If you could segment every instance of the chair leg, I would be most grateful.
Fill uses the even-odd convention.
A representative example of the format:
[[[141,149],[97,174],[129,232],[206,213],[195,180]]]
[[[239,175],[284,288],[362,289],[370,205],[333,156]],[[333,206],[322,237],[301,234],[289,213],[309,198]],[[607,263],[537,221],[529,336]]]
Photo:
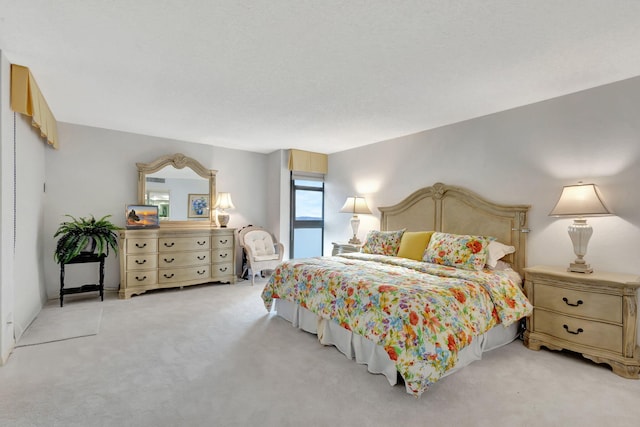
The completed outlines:
[[[251,285],[254,286],[254,280],[255,274],[252,270],[251,275]]]

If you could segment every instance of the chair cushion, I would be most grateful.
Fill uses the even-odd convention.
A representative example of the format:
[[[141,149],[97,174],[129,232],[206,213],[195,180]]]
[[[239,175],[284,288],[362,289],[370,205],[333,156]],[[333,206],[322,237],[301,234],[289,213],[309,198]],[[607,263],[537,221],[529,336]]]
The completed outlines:
[[[245,245],[251,248],[256,255],[256,260],[259,257],[264,256],[271,255],[275,254],[275,250],[273,240],[269,232],[262,230],[257,230],[249,232],[245,235],[244,240]]]

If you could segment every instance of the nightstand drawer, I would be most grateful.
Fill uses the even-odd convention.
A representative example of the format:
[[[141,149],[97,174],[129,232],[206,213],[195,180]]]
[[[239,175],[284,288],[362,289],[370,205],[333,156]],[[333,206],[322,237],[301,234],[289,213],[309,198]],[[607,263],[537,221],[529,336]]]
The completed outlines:
[[[622,298],[618,296],[588,292],[541,284],[536,284],[533,303],[536,307],[545,308],[567,314],[618,323],[622,323]]]
[[[622,353],[623,343],[623,331],[621,326],[619,326],[566,316],[560,314],[534,308],[534,319],[536,332],[544,333],[571,342],[601,349],[612,351],[618,353]]]

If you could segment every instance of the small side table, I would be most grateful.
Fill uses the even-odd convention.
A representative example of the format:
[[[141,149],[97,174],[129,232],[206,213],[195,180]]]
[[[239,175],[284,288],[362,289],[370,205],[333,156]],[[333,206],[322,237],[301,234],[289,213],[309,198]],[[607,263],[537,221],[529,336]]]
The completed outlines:
[[[354,244],[343,242],[332,242],[333,248],[332,252],[332,256],[345,253],[355,252],[359,252],[362,246],[361,244]]]
[[[67,264],[94,263],[99,263],[99,284],[85,284],[81,286],[69,288],[65,288],[64,280],[65,278],[65,263],[60,263],[60,307],[63,307],[63,301],[64,295],[69,294],[98,291],[102,302],[104,299],[104,265],[105,255],[97,255],[92,253],[90,254],[82,254],[70,260]]]

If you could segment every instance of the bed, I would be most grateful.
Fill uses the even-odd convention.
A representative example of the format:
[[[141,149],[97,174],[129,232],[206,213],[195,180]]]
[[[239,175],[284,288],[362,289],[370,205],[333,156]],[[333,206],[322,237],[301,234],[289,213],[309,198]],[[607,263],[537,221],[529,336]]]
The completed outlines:
[[[531,306],[522,292],[521,274],[526,262],[527,205],[504,205],[493,203],[464,188],[437,183],[416,191],[394,206],[381,207],[380,230],[369,231],[362,253],[284,261],[278,266],[262,291],[265,307],[304,330],[317,335],[322,344],[333,345],[349,358],[367,365],[369,372],[383,374],[394,386],[400,377],[408,393],[419,397],[433,383],[482,357],[482,353],[502,346],[518,338],[519,320],[531,312]]]

